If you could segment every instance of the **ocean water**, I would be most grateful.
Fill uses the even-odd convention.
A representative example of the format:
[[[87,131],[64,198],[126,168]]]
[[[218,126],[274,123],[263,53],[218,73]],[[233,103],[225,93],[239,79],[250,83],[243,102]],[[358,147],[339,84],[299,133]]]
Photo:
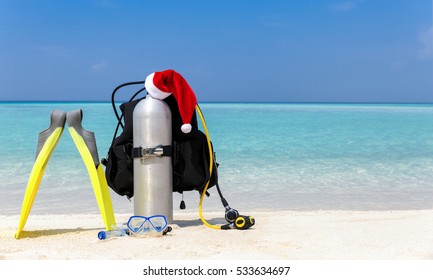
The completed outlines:
[[[249,210],[372,210],[433,209],[433,105],[369,104],[279,104],[205,103],[201,105],[219,163],[219,182],[225,196],[232,206],[243,212]],[[34,162],[38,133],[48,127],[50,112],[55,109],[67,111],[82,108],[84,113],[83,127],[95,132],[100,158],[106,156],[114,130],[116,122],[110,103],[0,103],[1,130],[0,135],[0,214],[19,214],[27,182]],[[87,172],[69,133],[66,129],[47,167],[31,213],[45,214],[58,213],[97,213],[98,209]],[[111,191],[115,213],[133,213],[133,203]],[[222,211],[216,190],[212,188],[204,204],[204,211]],[[187,192],[184,196],[188,211],[196,211],[199,198],[197,192]],[[174,193],[174,211],[179,211],[180,194]]]

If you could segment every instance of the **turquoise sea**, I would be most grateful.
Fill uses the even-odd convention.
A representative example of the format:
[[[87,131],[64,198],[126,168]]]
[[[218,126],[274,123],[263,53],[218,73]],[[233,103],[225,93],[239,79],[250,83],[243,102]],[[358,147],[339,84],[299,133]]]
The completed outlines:
[[[366,210],[433,209],[433,105],[423,104],[334,104],[202,103],[201,107],[206,119],[219,164],[220,186],[231,206],[240,210],[314,210],[325,209]],[[38,133],[48,127],[50,112],[55,109],[68,111],[82,108],[84,113],[83,127],[95,132],[100,158],[105,156],[110,144],[116,121],[110,103],[0,103],[1,130],[0,135],[0,214],[19,214],[28,178],[34,162]],[[31,213],[45,214],[60,213],[97,213],[98,209],[87,172],[67,130],[66,129],[48,165]],[[111,191],[115,213],[133,213],[133,203]],[[210,189],[211,196],[205,200],[204,211],[222,211],[216,190]],[[196,211],[199,199],[197,192],[188,192],[184,197],[188,211]],[[175,193],[175,210],[179,211],[180,194]]]

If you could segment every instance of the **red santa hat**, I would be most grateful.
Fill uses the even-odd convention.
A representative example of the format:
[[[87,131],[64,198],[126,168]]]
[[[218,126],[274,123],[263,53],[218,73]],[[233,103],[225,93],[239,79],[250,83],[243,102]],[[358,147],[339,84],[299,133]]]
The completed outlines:
[[[192,127],[190,123],[194,112],[197,101],[195,94],[185,79],[178,73],[173,70],[166,70],[159,72],[155,72],[147,76],[145,82],[145,87],[148,93],[154,98],[162,100],[173,94],[174,98],[176,99],[183,124],[181,127],[182,132],[187,133],[191,131]]]

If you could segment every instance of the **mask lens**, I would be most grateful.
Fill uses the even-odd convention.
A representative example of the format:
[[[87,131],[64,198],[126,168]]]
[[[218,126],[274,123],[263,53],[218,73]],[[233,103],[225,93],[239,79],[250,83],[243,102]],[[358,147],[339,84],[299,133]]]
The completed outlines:
[[[138,216],[132,216],[129,220],[127,224],[128,227],[131,231],[135,233],[139,231],[144,225],[147,220],[147,218],[146,217]]]
[[[159,232],[163,231],[166,227],[167,227],[168,223],[165,217],[165,216],[160,215],[156,215],[156,216],[149,217],[149,222],[153,228],[154,231]]]

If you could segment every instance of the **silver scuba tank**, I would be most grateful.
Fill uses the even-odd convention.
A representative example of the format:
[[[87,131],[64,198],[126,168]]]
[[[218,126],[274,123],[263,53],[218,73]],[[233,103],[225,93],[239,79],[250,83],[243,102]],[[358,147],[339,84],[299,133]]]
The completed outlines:
[[[134,157],[133,161],[134,175],[134,215],[150,216],[155,215],[165,215],[170,224],[173,220],[172,169],[172,159],[168,154],[172,143],[171,112],[169,106],[164,102],[147,95],[145,99],[141,100],[136,106],[133,112],[133,151]]]

